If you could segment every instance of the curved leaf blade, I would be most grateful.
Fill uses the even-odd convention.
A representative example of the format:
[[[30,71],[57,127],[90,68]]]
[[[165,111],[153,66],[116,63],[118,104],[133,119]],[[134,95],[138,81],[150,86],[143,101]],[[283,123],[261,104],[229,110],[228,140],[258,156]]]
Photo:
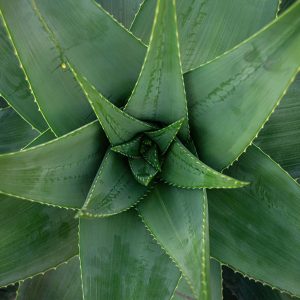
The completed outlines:
[[[203,163],[195,156],[190,153],[188,149],[183,146],[179,141],[175,141],[170,147],[162,166],[162,171],[160,174],[161,178],[167,183],[182,188],[192,189],[211,188],[236,188],[243,187],[248,184],[248,183],[237,180],[216,171]]]
[[[78,223],[74,218],[74,212],[68,210],[55,208],[10,197],[4,195],[0,195],[1,214],[0,223],[0,239],[1,243],[0,252],[0,286],[4,286],[48,270],[67,260],[78,253],[78,231]]]
[[[250,144],[276,107],[295,76],[300,65],[299,55],[300,51],[300,3],[298,3],[264,29],[234,49],[215,60],[185,75],[192,134],[196,147],[199,151],[200,159],[215,168],[221,169],[232,163]]]
[[[215,190],[208,191],[210,224],[211,255],[220,261],[249,276],[274,287],[298,296],[300,292],[298,281],[300,275],[299,250],[300,245],[299,234],[300,227],[299,216],[300,206],[299,202],[300,196],[300,186],[282,169],[264,153],[253,145],[227,172],[232,176],[237,176],[251,182],[249,186],[243,189],[217,191]]]
[[[55,140],[46,143],[41,145],[17,152],[0,155],[0,192],[24,199],[43,203],[72,208],[81,208],[101,160],[106,150],[107,142],[103,132],[97,122],[94,122]]]
[[[51,270],[43,275],[38,275],[32,278],[33,279],[28,279],[23,282],[21,282],[19,287],[16,300],[29,300],[36,299],[51,300],[55,299],[74,300],[82,300],[81,280],[80,275],[79,261],[78,257],[73,257],[75,258],[70,259],[67,263],[60,266],[55,270]]]
[[[149,46],[140,75],[132,93],[126,105],[124,110],[134,117],[147,121],[153,121],[170,124],[184,117],[184,123],[179,131],[179,135],[186,141],[189,137],[188,118],[186,98],[182,74],[179,50],[179,46],[177,28],[175,1],[158,0],[154,20]]]
[[[119,213],[128,209],[131,207],[141,199],[147,191],[147,188],[138,183],[134,178],[127,161],[120,155],[108,150],[101,164],[88,195],[84,205],[80,211],[79,215],[83,215],[97,217],[101,217],[108,216]]]
[[[159,184],[154,187],[153,191],[138,206],[138,210],[146,226],[180,269],[192,290],[196,299],[209,299],[210,295],[209,270],[209,252],[208,219],[207,202],[205,191],[193,191],[180,189],[163,184]]]
[[[84,299],[88,300],[101,299],[154,299],[169,300],[176,285],[179,279],[180,273],[171,261],[150,236],[139,219],[134,210],[132,210],[107,218],[94,218],[92,219],[80,218],[80,256],[84,295]]]
[[[56,42],[38,13],[34,1],[28,0],[20,2],[16,0],[9,1],[1,0],[0,5],[1,14],[8,34],[16,51],[19,61],[26,75],[26,79],[35,98],[41,108],[45,118],[50,127],[58,135],[62,135],[90,122],[94,119],[91,109],[86,100],[84,95],[77,86],[70,70],[65,69],[64,56]]]

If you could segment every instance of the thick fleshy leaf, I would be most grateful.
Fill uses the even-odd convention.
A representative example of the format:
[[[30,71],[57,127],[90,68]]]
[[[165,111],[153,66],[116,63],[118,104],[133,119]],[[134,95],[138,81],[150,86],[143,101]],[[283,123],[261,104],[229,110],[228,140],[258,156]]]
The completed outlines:
[[[175,138],[183,123],[184,119],[180,119],[170,125],[158,130],[154,131],[146,132],[145,134],[153,140],[159,147],[163,154],[164,153],[168,150],[168,149],[170,145]]]
[[[118,145],[112,147],[111,150],[115,152],[131,158],[136,158],[140,157],[140,146],[142,138],[143,137],[139,136],[129,141],[129,142]]]
[[[280,7],[279,14],[283,12],[288,8],[294,3],[298,0],[280,0]]]
[[[1,214],[0,221],[0,287],[26,278],[54,267],[70,258],[78,253],[78,231],[78,223],[74,217],[74,213],[70,210],[60,209],[25,201],[11,197],[0,195]]]
[[[96,0],[103,8],[111,14],[120,22],[127,28],[129,28],[132,23],[135,16],[143,0],[112,0],[114,1],[108,0]]]
[[[211,255],[221,261],[231,266],[235,269],[251,277],[283,290],[299,296],[300,292],[299,280],[300,276],[300,259],[299,255],[300,243],[299,235],[300,227],[299,215],[300,207],[300,186],[281,168],[258,148],[252,145],[234,166],[229,169],[228,174],[232,176],[237,176],[252,183],[243,189],[217,191],[217,190],[208,191],[210,224]]]
[[[94,1],[79,0],[75,1],[71,0],[35,0],[36,6],[40,11],[45,21],[57,39],[60,46],[64,54],[78,72],[87,78],[101,93],[107,99],[119,104],[124,104],[125,97],[128,97],[135,83],[142,65],[146,50],[145,46],[130,33],[123,28],[116,22]]]
[[[0,7],[3,21],[17,54],[20,63],[26,75],[26,77],[35,98],[41,108],[46,120],[50,126],[57,135],[61,135],[77,128],[91,121],[95,118],[89,105],[69,70],[65,68],[64,58],[64,54],[57,44],[47,26],[43,23],[35,6],[35,1],[27,0],[22,1],[14,0],[9,1],[1,0]]]
[[[291,174],[292,177],[296,178],[300,177],[300,98],[300,75],[298,75],[280,104],[264,127],[255,141],[255,144],[268,154],[287,171]]]
[[[48,129],[39,135],[34,139],[29,142],[23,149],[25,149],[33,147],[47,142],[52,140],[56,138],[53,132],[49,129]]]
[[[278,1],[274,0],[254,0],[243,3],[239,0],[212,0],[208,1],[204,0],[176,0],[178,23],[178,28],[180,41],[182,62],[184,71],[197,67],[201,64],[210,60],[230,49],[256,32],[275,17],[277,9]],[[156,2],[155,0],[145,0],[131,28],[132,32],[146,43],[148,43]]]
[[[161,164],[158,152],[158,147],[156,144],[152,144],[145,152],[142,152],[142,156],[146,162],[150,164],[155,170],[160,171],[161,171]]]
[[[103,160],[96,176],[89,192],[86,202],[80,212],[80,215],[103,217],[119,213],[130,208],[142,198],[146,192],[147,188],[138,183],[133,176],[128,163],[126,159],[120,155],[108,150]]]
[[[141,158],[129,158],[129,164],[133,175],[137,182],[144,186],[148,186],[152,180],[156,175],[158,173],[158,169],[153,167],[152,165],[145,160]]]
[[[35,130],[28,124],[12,109],[12,108],[8,107],[4,109],[0,109],[0,153],[11,152],[20,150],[23,147],[36,137],[38,136],[39,132]]]
[[[49,142],[45,144],[17,152],[0,155],[0,189],[1,193],[12,195],[20,198],[38,202],[73,208],[80,208],[84,201],[101,160],[106,150],[107,144],[106,138],[97,121],[92,123],[55,140]]]
[[[48,127],[36,104],[26,81],[24,73],[20,67],[19,62],[17,58],[2,21],[0,21],[0,45],[1,43],[0,52],[0,93],[13,108],[28,122],[37,129],[43,131]]]
[[[167,124],[172,123],[182,118],[186,118],[178,134],[185,140],[188,140],[189,134],[187,112],[187,106],[181,67],[179,51],[175,1],[158,0],[154,20],[150,42],[143,66],[138,80],[134,89],[125,107],[125,111],[137,118],[143,120],[161,122]]]
[[[61,299],[66,300],[82,300],[83,298],[81,284],[79,261],[78,256],[76,256],[68,261],[67,263],[60,266],[55,270],[51,270],[43,275],[39,275],[20,283],[16,300],[32,300],[36,299],[45,300],[57,300]]]
[[[0,96],[0,109],[2,109],[8,107],[9,105],[4,98]]]
[[[210,261],[210,276],[211,296],[211,300],[223,300],[222,293],[222,279],[221,268],[220,263],[212,259]],[[184,278],[182,276],[171,300],[196,300],[192,292],[190,287]]]
[[[84,299],[88,300],[101,299],[150,299],[169,300],[175,288],[180,276],[180,273],[172,262],[151,237],[139,219],[134,210],[130,210],[121,214],[107,218],[80,218],[80,256],[84,295]]]
[[[87,79],[78,73],[75,69],[71,67],[73,73],[79,83],[90,103],[100,123],[108,138],[112,145],[114,145],[130,141],[133,138],[139,133],[150,130],[154,127],[146,123],[142,122],[121,110],[101,95],[91,83],[89,83]]]
[[[170,147],[162,166],[162,171],[160,175],[163,180],[169,184],[182,188],[192,189],[207,188],[237,188],[246,186],[248,183],[237,180],[216,171],[203,163],[178,141],[175,141]]]
[[[179,267],[197,299],[209,299],[210,292],[209,271],[209,250],[208,227],[208,218],[206,192],[201,190],[192,191],[180,189],[163,184],[157,184],[150,193],[138,206],[138,210],[146,226],[154,236],[162,247]]]
[[[246,148],[252,141],[277,105],[295,76],[300,65],[300,3],[298,3],[263,30],[232,50],[213,61],[185,75],[187,89],[190,121],[193,138],[201,160],[215,168],[221,169],[232,163]]]
[[[260,300],[296,300],[300,298],[298,298],[289,296],[289,295],[281,293],[280,291],[272,289],[268,286],[264,286],[262,283],[254,281],[244,277],[238,273],[234,273],[230,268],[224,268],[223,274],[224,278],[224,284],[226,288],[230,290],[233,295],[238,299],[247,300],[251,300],[255,299]]]

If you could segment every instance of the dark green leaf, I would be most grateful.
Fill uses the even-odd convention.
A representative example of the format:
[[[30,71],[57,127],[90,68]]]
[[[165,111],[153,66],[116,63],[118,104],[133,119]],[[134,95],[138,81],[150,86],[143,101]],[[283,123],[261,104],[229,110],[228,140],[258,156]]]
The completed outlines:
[[[255,142],[260,148],[268,154],[287,171],[291,174],[292,177],[296,178],[300,177],[300,98],[300,75],[298,75],[293,83],[290,87],[279,106],[272,115],[265,127],[263,128]]]
[[[21,283],[18,291],[18,295],[16,300],[53,300],[83,300],[80,275],[79,260],[77,256],[67,262],[67,263],[60,266],[55,270],[51,270],[43,275],[39,275],[32,278],[33,279],[28,279]]]
[[[180,119],[170,125],[158,130],[154,131],[146,132],[146,135],[152,139],[159,147],[163,154],[164,153],[168,150],[168,149],[170,145],[175,138],[177,134],[183,123],[184,119]]]
[[[140,146],[142,137],[140,136],[139,136],[129,141],[129,142],[118,145],[111,148],[112,151],[119,153],[125,156],[133,158],[137,158],[140,157]]]
[[[196,0],[176,0],[177,5],[178,27],[180,41],[182,62],[184,71],[194,68],[214,58],[235,46],[256,32],[275,17],[277,9],[278,1],[274,0],[253,0],[245,2],[238,0]],[[132,32],[137,36],[142,38],[146,44],[149,40],[156,2],[155,0],[145,0],[131,28]]]
[[[68,210],[55,208],[25,201],[2,195],[0,195],[1,216],[0,221],[0,286],[7,285],[45,271],[56,266],[70,258],[78,253],[78,235],[77,231],[78,227],[78,223],[74,218],[74,212]]]
[[[186,141],[189,137],[187,106],[181,67],[179,50],[176,15],[175,1],[158,0],[149,46],[139,78],[133,91],[125,107],[125,111],[137,118],[143,120],[161,122],[166,124],[170,124],[184,117],[184,123],[179,131],[179,135]]]
[[[23,147],[36,137],[38,136],[39,132],[35,130],[28,124],[12,109],[12,108],[8,107],[4,109],[0,109],[0,153],[11,152],[20,150]]]
[[[139,41],[131,34],[114,21],[95,1],[79,0],[76,1],[72,0],[35,0],[37,6],[46,22],[58,41],[64,54],[78,72],[87,78],[101,93],[105,97],[109,100],[113,100],[114,103],[123,104],[125,99],[129,94],[135,83],[142,65],[146,50],[143,44]]]
[[[106,299],[150,299],[169,300],[179,279],[180,273],[172,262],[150,236],[139,219],[134,210],[130,210],[121,214],[107,218],[98,218],[90,219],[80,218],[80,255],[84,295],[85,300]]]
[[[225,175],[214,170],[200,161],[197,157],[190,153],[188,149],[183,146],[179,141],[175,141],[170,147],[162,166],[161,178],[166,182],[172,185],[182,188],[194,189],[199,188],[236,188],[243,187],[249,183],[240,181]]]
[[[252,183],[247,187],[242,189],[217,191],[217,190],[208,191],[210,224],[211,255],[221,261],[231,266],[235,269],[251,277],[283,290],[299,296],[300,292],[299,280],[300,276],[300,260],[299,256],[300,242],[299,236],[300,228],[299,212],[300,208],[300,186],[282,169],[259,149],[252,145],[247,151],[228,171],[229,176],[237,176]]]
[[[128,164],[127,159],[125,159],[120,155],[108,150],[103,160],[90,190],[86,201],[80,213],[81,214],[91,216],[106,216],[118,213],[128,209],[140,200],[146,192],[148,190],[135,180]]]
[[[299,2],[292,8],[267,27],[237,47],[213,61],[185,75],[189,103],[189,110],[192,135],[201,160],[215,168],[223,168],[233,162],[246,148],[250,144],[279,102],[288,87],[295,77],[300,64],[299,56],[300,50],[300,4]]]
[[[163,184],[160,184],[155,186],[148,196],[138,205],[138,209],[146,226],[154,236],[162,247],[180,269],[192,290],[194,295],[198,299],[209,299],[210,290],[209,287],[209,256],[208,223],[207,205],[206,192],[199,190],[193,191],[180,189]]]
[[[23,148],[24,149],[30,148],[35,146],[40,145],[47,142],[52,140],[56,138],[53,132],[49,129],[48,129],[42,133],[34,139]]]
[[[103,8],[111,14],[120,22],[127,28],[129,28],[143,0],[112,0],[114,1],[108,0],[96,0]]]
[[[24,199],[61,206],[76,208],[80,208],[84,201],[101,160],[106,150],[107,145],[107,141],[97,121],[92,123],[55,140],[49,142],[45,144],[24,150],[20,152],[11,153],[0,155],[0,189],[1,193],[12,195]]]
[[[2,109],[8,107],[9,105],[4,98],[0,96],[0,109]]]
[[[146,123],[140,121],[131,116],[120,109],[106,99],[97,91],[93,85],[89,83],[87,79],[79,74],[71,67],[74,75],[79,83],[90,103],[97,116],[99,121],[107,136],[112,145],[114,145],[122,143],[127,142],[133,138],[139,133],[150,130],[154,127]]]
[[[34,0],[25,0],[20,2],[19,0],[0,0],[0,8],[5,26],[16,50],[18,58],[26,75],[26,77],[35,98],[41,108],[46,120],[50,126],[57,135],[61,135],[77,128],[93,120],[94,118],[92,111],[82,92],[76,83],[70,71],[65,68],[63,53],[53,38],[52,33],[48,31],[48,27],[43,23],[35,6]]]
[[[1,20],[0,22],[0,41],[1,45],[0,50],[0,93],[13,108],[28,122],[37,129],[43,131],[48,127],[35,102],[25,78],[24,73],[20,67],[19,62],[14,52],[15,52],[9,39]]]

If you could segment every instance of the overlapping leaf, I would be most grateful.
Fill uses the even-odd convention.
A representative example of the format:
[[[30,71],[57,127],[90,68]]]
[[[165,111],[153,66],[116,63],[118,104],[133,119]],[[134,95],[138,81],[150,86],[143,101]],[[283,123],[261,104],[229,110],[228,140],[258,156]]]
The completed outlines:
[[[223,56],[185,75],[189,103],[189,112],[192,135],[201,160],[216,168],[224,168],[238,157],[255,137],[278,103],[295,76],[300,64],[299,58],[300,48],[300,3],[298,3],[263,30]]]

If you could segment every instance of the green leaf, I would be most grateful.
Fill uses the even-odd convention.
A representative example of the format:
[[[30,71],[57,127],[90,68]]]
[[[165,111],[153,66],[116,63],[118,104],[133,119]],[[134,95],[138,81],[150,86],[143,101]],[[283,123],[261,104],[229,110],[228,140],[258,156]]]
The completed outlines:
[[[143,44],[111,18],[102,8],[93,1],[79,0],[75,1],[71,0],[35,0],[36,4],[42,15],[45,21],[56,38],[64,54],[78,72],[87,78],[103,96],[115,103],[123,104],[126,97],[128,97],[135,83],[142,65],[146,50]]]
[[[143,159],[137,158],[138,159],[133,158],[129,158],[129,164],[133,175],[137,182],[144,186],[148,186],[152,180],[158,172],[158,170],[153,167],[153,166]]]
[[[210,261],[210,275],[211,295],[211,299],[214,300],[223,300],[222,295],[222,276],[221,272],[222,272],[220,264],[216,261],[212,259]],[[196,300],[190,288],[190,287],[184,278],[182,276],[175,291],[171,300]]]
[[[108,150],[103,160],[87,197],[87,199],[83,207],[80,212],[80,215],[95,216],[107,216],[119,213],[130,208],[142,198],[146,192],[148,190],[136,181],[133,176],[127,161],[120,155]]]
[[[300,261],[299,257],[300,241],[299,237],[300,225],[299,217],[300,205],[300,186],[281,168],[258,148],[252,145],[234,166],[229,169],[228,174],[232,176],[237,176],[252,183],[247,187],[243,189],[217,191],[217,190],[208,191],[210,224],[211,255],[221,261],[248,276],[272,286],[299,296],[300,292],[299,280],[300,274]]]
[[[56,266],[77,254],[78,250],[77,246],[78,240],[78,223],[74,218],[74,212],[68,210],[55,208],[17,199],[3,195],[0,195],[1,216],[0,221],[0,286],[7,285],[45,271]]]
[[[9,105],[4,98],[0,96],[0,109],[7,108]]]
[[[37,130],[32,129],[32,127],[23,120],[10,106],[4,109],[0,109],[0,153],[10,152],[19,150],[27,144],[39,134]]]
[[[131,158],[136,158],[140,157],[140,146],[142,137],[141,136],[137,136],[137,137],[126,143],[125,143],[118,145],[112,147],[111,150],[115,152]]]
[[[49,129],[48,129],[39,135],[34,139],[29,142],[23,149],[31,148],[32,147],[43,144],[56,138],[53,132]]]
[[[67,263],[60,266],[55,270],[51,270],[43,275],[39,275],[20,283],[16,300],[31,300],[35,299],[48,300],[57,300],[61,299],[66,300],[81,300],[83,299],[81,287],[81,280],[80,275],[79,260],[77,256],[68,261]]]
[[[150,164],[155,170],[160,171],[161,171],[161,164],[158,152],[158,147],[156,144],[152,144],[149,148],[144,151],[142,151],[142,156],[146,162]]]
[[[135,87],[125,107],[125,111],[131,115],[142,120],[161,122],[166,124],[170,124],[182,118],[186,118],[178,134],[186,141],[189,137],[187,106],[183,80],[180,60],[178,39],[176,15],[175,1],[158,0],[149,46],[141,72]]]
[[[189,73],[185,75],[187,89],[191,129],[194,142],[199,151],[200,159],[211,166],[220,169],[232,163],[247,147],[252,141],[277,105],[295,76],[300,64],[299,58],[300,48],[300,3],[298,2],[293,8],[282,15],[264,29],[227,53]]]
[[[39,111],[37,106],[31,93],[23,72],[19,65],[19,62],[14,52],[11,42],[8,37],[4,25],[0,20],[0,41],[1,45],[0,50],[0,58],[1,56],[0,65],[0,93],[13,108],[28,122],[37,129],[43,131],[48,127],[43,117]]]
[[[148,132],[144,133],[153,140],[159,147],[163,154],[164,153],[168,150],[168,149],[170,145],[175,138],[184,121],[184,119],[180,119],[170,125],[158,130]]]
[[[300,177],[300,100],[300,75],[298,75],[280,104],[259,134],[258,138],[255,140],[255,144],[268,154],[287,171],[291,174],[292,177],[296,178]]]
[[[27,149],[22,151],[0,155],[0,192],[6,194],[18,197],[24,199],[49,204],[73,208],[80,208],[84,201],[101,160],[106,150],[107,142],[103,132],[96,121],[64,136],[45,144]]]
[[[108,138],[111,144],[114,145],[122,143],[127,142],[133,138],[139,133],[149,130],[153,129],[153,126],[138,120],[123,111],[110,102],[101,95],[92,84],[90,84],[86,78],[81,75],[72,67],[71,68],[73,73],[79,83],[91,105],[96,114],[98,119]]]
[[[182,188],[192,189],[203,188],[236,188],[243,187],[248,184],[248,183],[237,180],[216,171],[203,163],[178,141],[175,141],[170,147],[169,151],[168,151],[162,167],[162,171],[160,175],[163,180],[169,184]]]
[[[198,190],[194,191],[180,189],[163,184],[155,185],[153,190],[138,206],[138,210],[146,226],[166,252],[180,269],[192,290],[194,295],[198,299],[209,299],[210,292],[209,285],[209,250],[208,227],[207,201],[205,191]]]
[[[35,98],[41,108],[45,118],[50,126],[57,135],[61,135],[77,128],[93,120],[94,118],[92,111],[82,92],[76,84],[71,72],[65,68],[64,55],[62,51],[57,44],[48,28],[41,18],[35,6],[35,2],[31,0],[20,1],[16,0],[7,1],[1,0],[0,5],[1,15],[7,32],[12,42],[23,70]]]
[[[150,236],[139,219],[134,210],[130,210],[121,214],[107,218],[94,218],[92,219],[80,218],[80,258],[81,264],[84,299],[88,300],[101,299],[150,299],[169,300],[180,277],[180,273],[171,261]]]
[[[197,0],[176,0],[179,37],[180,41],[183,70],[186,71],[196,67],[214,58],[235,46],[256,32],[275,17],[277,10],[278,1],[274,0],[252,0],[245,3],[238,0],[224,0],[220,2],[219,0]],[[156,2],[155,0],[145,0],[138,13],[131,28],[132,32],[146,43],[148,43],[153,19]]]
[[[120,22],[127,28],[129,28],[140,6],[143,1],[144,0],[113,0],[115,1],[107,0],[96,0],[103,8],[111,14]]]

